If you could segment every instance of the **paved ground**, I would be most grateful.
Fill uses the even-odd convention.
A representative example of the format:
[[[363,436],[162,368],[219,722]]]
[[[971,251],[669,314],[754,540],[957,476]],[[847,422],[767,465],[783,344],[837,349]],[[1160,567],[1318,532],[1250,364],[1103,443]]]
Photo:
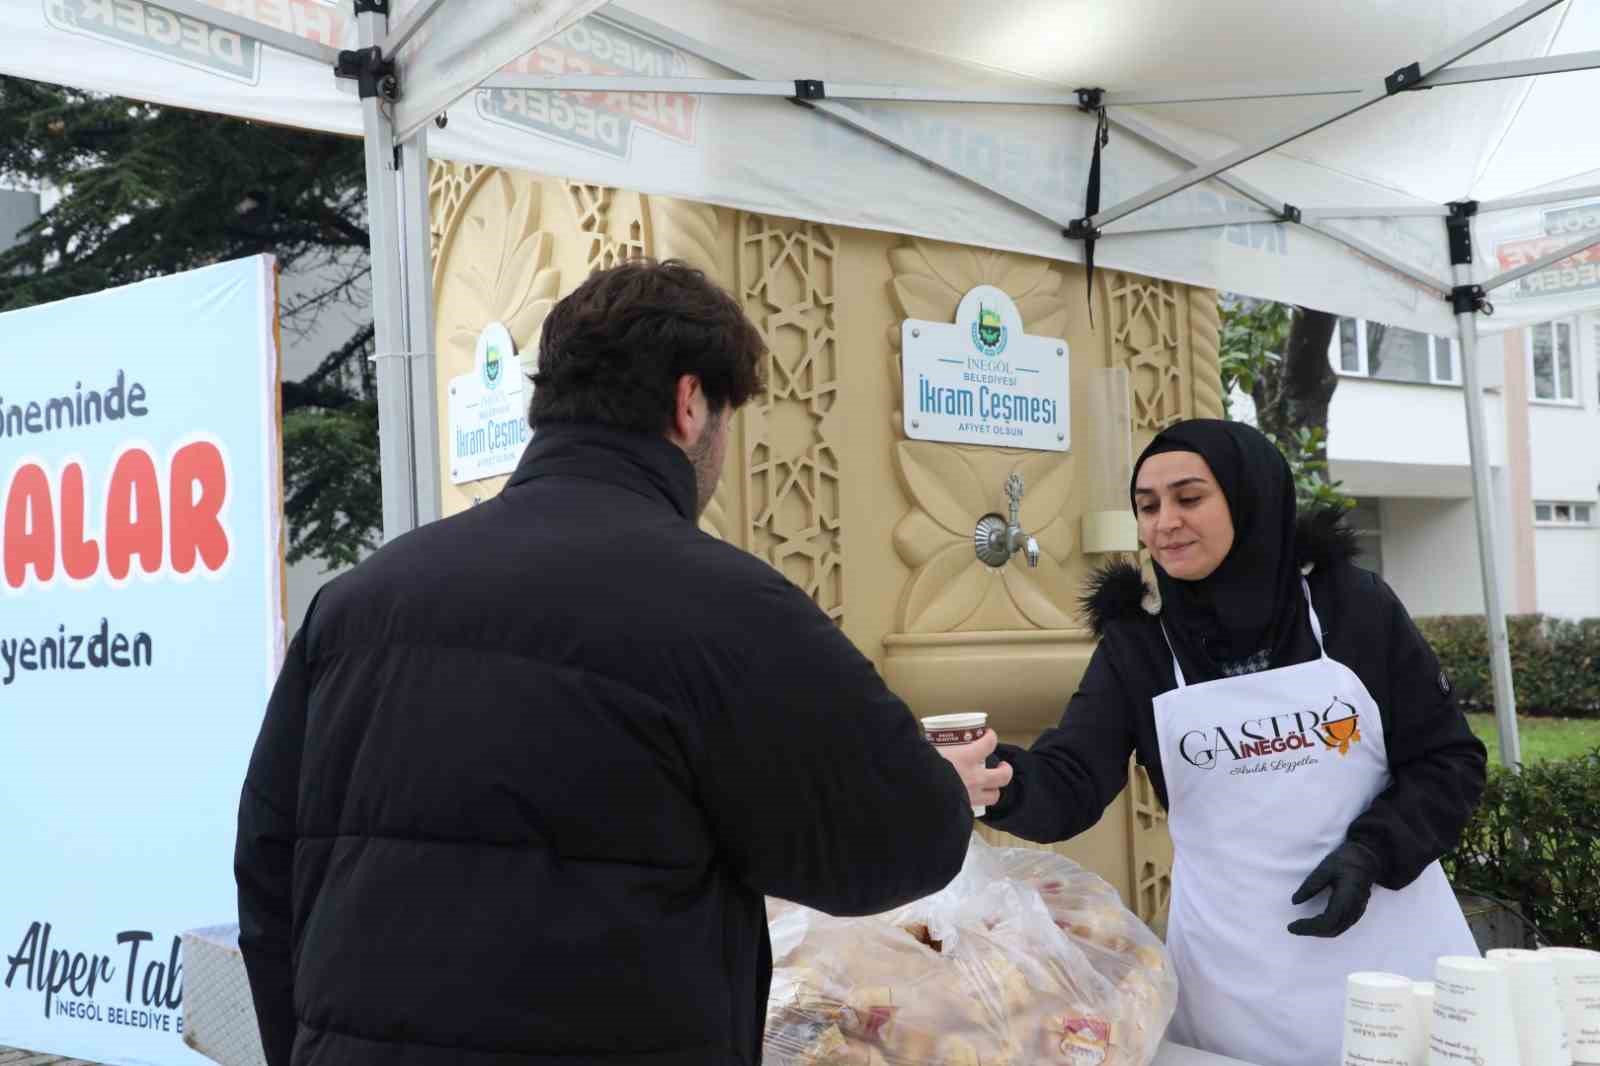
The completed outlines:
[[[76,1059],[71,1059],[58,1056],[2,1047],[0,1047],[0,1066],[95,1066],[95,1064]]]

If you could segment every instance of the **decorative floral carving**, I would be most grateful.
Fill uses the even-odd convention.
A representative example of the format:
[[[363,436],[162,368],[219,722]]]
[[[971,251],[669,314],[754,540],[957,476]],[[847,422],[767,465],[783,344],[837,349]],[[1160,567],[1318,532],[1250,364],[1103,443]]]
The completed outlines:
[[[487,172],[463,203],[458,228],[477,239],[465,242],[469,255],[451,257],[447,273],[439,280],[455,283],[470,309],[466,318],[438,325],[452,350],[471,359],[481,330],[491,322],[500,321],[509,330],[527,366],[527,354],[535,349],[539,328],[560,293],[560,271],[551,266],[552,238],[540,229],[541,187],[538,182],[496,169]]]
[[[1078,512],[1070,506],[1075,464],[1072,455],[901,439],[895,447],[896,470],[913,507],[894,529],[896,551],[913,572],[899,603],[898,630],[909,633],[1030,628],[1072,628],[1077,578],[1073,563]],[[1029,334],[1061,337],[1067,331],[1068,301],[1062,290],[1064,278],[1045,260],[912,239],[890,252],[893,295],[901,317],[950,322],[963,295],[978,284],[995,285],[1013,297]],[[1007,514],[1004,484],[1011,473],[1021,474],[1025,487],[1019,518],[1024,529],[1037,538],[1042,552],[1036,569],[1019,557],[994,570],[977,558],[973,544],[973,528],[985,513]],[[897,432],[903,424],[900,410],[900,326],[890,329]]]
[[[436,279],[439,268],[439,252],[446,234],[452,231],[471,187],[485,170],[483,166],[472,164],[461,164],[431,159],[429,163],[429,200],[431,258]]]

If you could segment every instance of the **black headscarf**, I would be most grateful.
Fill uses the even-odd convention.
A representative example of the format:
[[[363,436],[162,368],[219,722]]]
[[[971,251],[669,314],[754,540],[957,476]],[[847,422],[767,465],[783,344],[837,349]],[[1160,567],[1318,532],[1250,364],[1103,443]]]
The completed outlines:
[[[1206,419],[1179,422],[1157,435],[1135,464],[1130,501],[1143,463],[1151,455],[1175,451],[1195,452],[1206,461],[1227,501],[1234,528],[1234,545],[1215,572],[1203,579],[1191,582],[1170,577],[1157,562],[1154,568],[1162,600],[1162,616],[1188,681],[1193,682],[1301,661],[1311,637],[1295,554],[1296,499],[1291,469],[1274,444],[1263,433],[1243,423]]]

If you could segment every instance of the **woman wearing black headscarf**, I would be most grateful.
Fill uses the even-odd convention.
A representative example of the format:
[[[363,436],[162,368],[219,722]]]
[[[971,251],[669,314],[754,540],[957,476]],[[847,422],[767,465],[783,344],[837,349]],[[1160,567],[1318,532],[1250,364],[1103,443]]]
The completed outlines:
[[[1132,564],[1116,564],[1098,573],[1084,606],[1101,641],[1059,725],[1026,749],[1001,744],[999,769],[964,765],[962,748],[941,749],[962,773],[990,826],[1042,844],[1063,841],[1089,829],[1124,786],[1128,754],[1137,753],[1168,813],[1175,854],[1168,942],[1179,977],[1179,1005],[1170,1036],[1177,1042],[1267,1066],[1325,1066],[1339,1056],[1344,983],[1350,972],[1378,970],[1429,980],[1439,955],[1478,953],[1437,860],[1453,846],[1485,786],[1486,750],[1470,731],[1435,656],[1383,580],[1352,565],[1352,541],[1333,510],[1297,515],[1291,470],[1267,437],[1240,423],[1194,419],[1163,431],[1140,456],[1130,490],[1142,541],[1154,561],[1158,599]]]

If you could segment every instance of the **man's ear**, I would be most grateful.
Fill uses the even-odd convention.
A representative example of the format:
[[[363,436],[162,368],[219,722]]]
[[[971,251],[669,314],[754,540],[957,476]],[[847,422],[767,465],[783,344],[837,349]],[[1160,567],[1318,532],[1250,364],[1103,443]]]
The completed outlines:
[[[710,421],[709,407],[698,376],[693,374],[684,374],[679,377],[674,392],[674,403],[668,438],[686,450],[697,443]]]

